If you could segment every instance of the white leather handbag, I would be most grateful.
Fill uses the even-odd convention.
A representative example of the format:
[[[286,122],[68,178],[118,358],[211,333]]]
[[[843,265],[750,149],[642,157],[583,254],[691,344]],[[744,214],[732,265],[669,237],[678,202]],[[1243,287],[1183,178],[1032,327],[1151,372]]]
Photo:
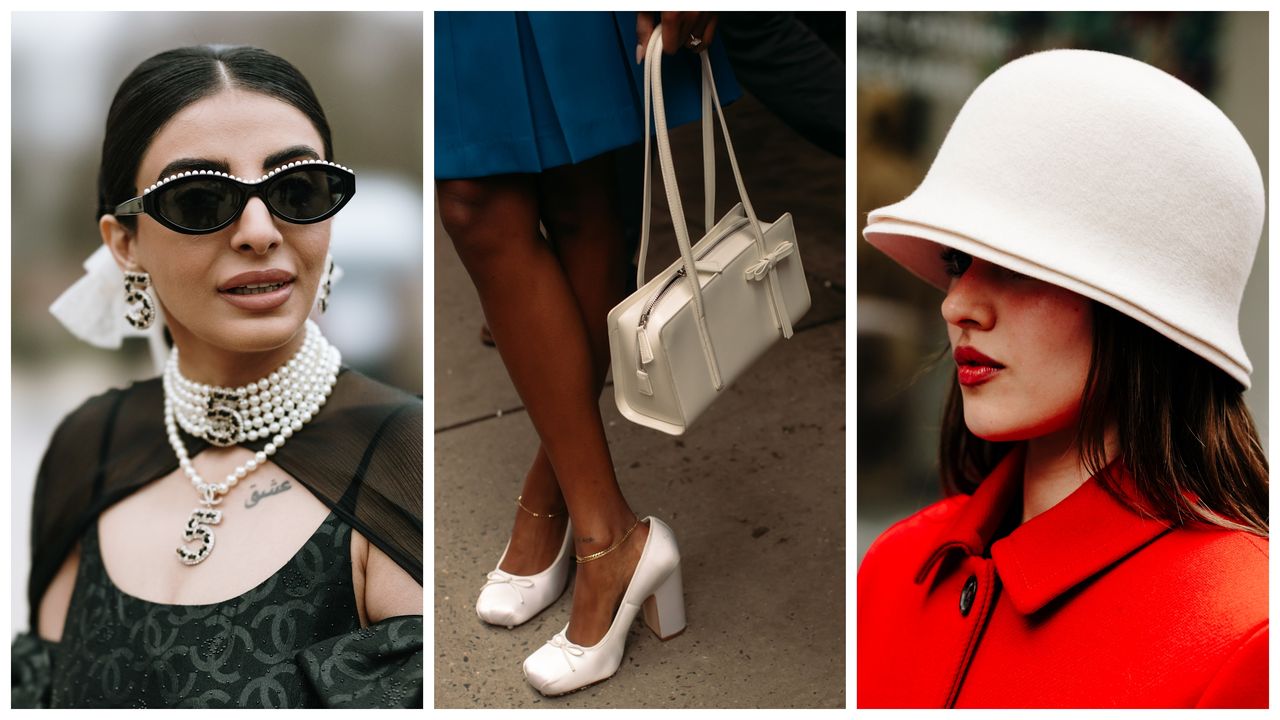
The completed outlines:
[[[660,28],[655,28],[646,51],[644,76],[646,117],[644,204],[636,292],[612,309],[608,316],[612,373],[617,406],[626,419],[674,435],[682,435],[718,395],[779,339],[792,337],[794,325],[811,305],[790,213],[771,223],[759,221],[748,198],[713,81],[711,65],[706,53],[701,53],[705,214],[706,234],[694,244],[690,242],[673,167],[661,81],[662,40]],[[660,167],[681,258],[647,282],[644,276],[650,228],[651,198],[650,105],[651,98]],[[714,171],[712,120],[713,107],[720,124],[741,202],[713,225]]]

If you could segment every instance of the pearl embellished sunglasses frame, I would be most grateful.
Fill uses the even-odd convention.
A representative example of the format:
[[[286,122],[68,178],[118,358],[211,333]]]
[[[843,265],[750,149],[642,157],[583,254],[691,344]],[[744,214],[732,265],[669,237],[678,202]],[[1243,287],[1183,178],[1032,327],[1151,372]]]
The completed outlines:
[[[355,175],[349,168],[321,160],[304,160],[289,163],[267,173],[257,180],[248,181],[228,173],[211,170],[195,170],[174,174],[145,189],[141,195],[118,205],[115,210],[115,216],[148,215],[165,227],[183,234],[208,234],[222,229],[238,220],[250,197],[259,197],[272,215],[292,224],[308,224],[322,221],[336,214],[355,194]]]

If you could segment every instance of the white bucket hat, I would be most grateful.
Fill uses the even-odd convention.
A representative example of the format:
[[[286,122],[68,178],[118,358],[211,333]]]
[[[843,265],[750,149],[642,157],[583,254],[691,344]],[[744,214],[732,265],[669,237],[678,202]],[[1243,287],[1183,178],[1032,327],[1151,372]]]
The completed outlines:
[[[945,291],[949,280],[939,256],[943,245],[1078,293],[1133,317],[1214,364],[1248,388],[1251,366],[1239,337],[1239,308],[1262,230],[1266,204],[1261,173],[1249,146],[1229,119],[1211,101],[1165,72],[1130,58],[1094,51],[1054,50],[1027,55],[1000,68],[977,88],[962,107],[922,184],[905,200],[870,212],[864,234],[867,241],[925,280]]]

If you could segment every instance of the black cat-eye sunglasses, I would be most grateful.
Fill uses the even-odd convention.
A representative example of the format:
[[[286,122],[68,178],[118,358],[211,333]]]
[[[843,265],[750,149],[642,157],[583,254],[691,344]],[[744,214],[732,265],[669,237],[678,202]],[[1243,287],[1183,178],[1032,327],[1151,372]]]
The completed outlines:
[[[188,171],[171,176],[149,187],[139,196],[118,205],[114,214],[120,216],[146,214],[169,229],[186,234],[203,234],[215,232],[234,222],[242,213],[250,197],[259,196],[273,216],[294,224],[315,223],[331,217],[347,203],[355,192],[355,175],[347,168],[324,160],[304,160],[290,163],[271,171],[255,181],[247,181],[230,174],[211,170]]]

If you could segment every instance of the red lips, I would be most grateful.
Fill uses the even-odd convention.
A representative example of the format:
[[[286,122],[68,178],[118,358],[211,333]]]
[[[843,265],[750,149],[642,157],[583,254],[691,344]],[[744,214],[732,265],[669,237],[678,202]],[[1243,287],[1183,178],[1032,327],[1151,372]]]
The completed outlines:
[[[982,384],[990,380],[1002,370],[1005,366],[980,352],[970,346],[960,346],[955,349],[954,358],[957,365],[957,378],[962,386],[971,387]]]

